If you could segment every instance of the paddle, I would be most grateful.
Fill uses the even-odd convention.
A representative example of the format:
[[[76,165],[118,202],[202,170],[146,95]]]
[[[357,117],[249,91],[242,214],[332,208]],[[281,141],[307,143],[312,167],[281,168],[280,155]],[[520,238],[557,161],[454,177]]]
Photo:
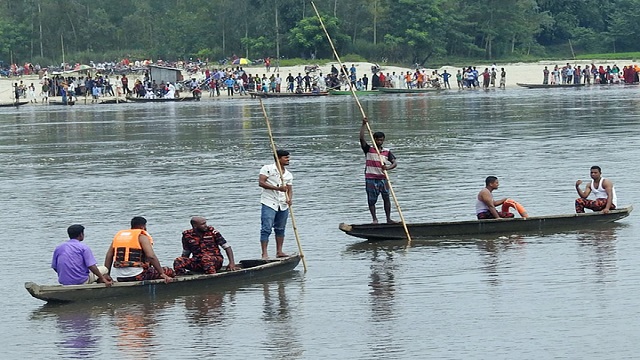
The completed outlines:
[[[412,240],[399,204],[391,183],[389,176],[384,166],[384,160],[377,145],[368,121],[365,121],[366,125],[374,148],[379,157],[384,175],[388,183],[390,192],[392,196],[406,234],[409,245]],[[333,51],[333,53],[339,64],[341,70],[344,74],[344,66],[338,54],[327,30],[313,1],[310,2],[317,16],[325,34]],[[355,91],[355,86],[350,85],[351,92],[361,112],[363,119],[366,119],[366,115]]]
[[[285,184],[284,179],[284,170],[279,162],[277,154],[277,150],[275,144],[272,132],[269,119],[266,112],[262,98],[259,98],[260,103],[267,127],[270,140],[270,142],[274,157],[276,160],[275,162],[279,172],[282,185]],[[301,245],[292,206],[290,204],[289,208],[289,212],[291,217],[292,225],[294,232],[298,248],[305,272],[307,271],[307,267],[305,257]],[[285,197],[286,195],[288,201],[288,194],[289,193],[285,192]]]

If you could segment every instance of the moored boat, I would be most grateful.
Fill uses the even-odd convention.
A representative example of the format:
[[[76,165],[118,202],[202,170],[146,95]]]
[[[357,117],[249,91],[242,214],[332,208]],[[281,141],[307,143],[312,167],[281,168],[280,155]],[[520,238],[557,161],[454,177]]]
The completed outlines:
[[[31,282],[25,283],[25,288],[35,298],[52,303],[63,303],[87,301],[96,301],[104,299],[131,297],[155,296],[163,294],[173,294],[180,295],[194,289],[223,287],[232,284],[264,278],[292,271],[299,263],[301,259],[300,255],[295,254],[288,257],[268,260],[243,260],[239,262],[240,269],[233,271],[221,271],[215,274],[193,274],[175,277],[168,285],[163,279],[134,282],[114,282],[111,287],[96,283],[92,284],[67,286],[59,285],[41,285]]]
[[[395,88],[379,87],[381,88],[377,88],[380,92],[387,93],[429,93],[436,92],[444,90],[445,89],[435,88],[414,88],[410,89],[406,88]]]
[[[49,101],[45,104],[51,105],[55,105],[70,106],[75,105],[76,102],[74,101],[67,101],[66,103],[61,101],[58,101],[52,100],[50,101]]]
[[[381,92],[377,90],[357,90],[359,91],[355,91],[355,94],[359,96],[366,95],[374,95],[381,94]],[[348,90],[336,90],[330,89],[328,91],[330,95],[352,95],[352,91]]]
[[[142,98],[132,97],[128,97],[125,99],[129,102],[152,103],[175,102],[198,101],[201,99],[197,97],[189,97],[167,98]]]
[[[476,236],[490,234],[499,234],[508,236],[514,234],[556,232],[596,228],[627,217],[634,208],[630,205],[613,210],[606,214],[598,212],[575,214],[544,216],[535,216],[527,218],[495,219],[446,222],[418,223],[406,223],[412,239],[426,239],[444,237]],[[370,241],[406,239],[406,234],[401,223],[389,224],[351,224],[340,223],[339,228],[347,234],[352,236],[366,239]]]
[[[125,99],[123,98],[116,98],[114,99],[104,99],[99,102],[101,104],[116,104],[125,103],[129,102]]]
[[[308,97],[325,96],[330,94],[328,92],[310,93],[309,92],[305,93],[273,93],[267,92],[267,93],[259,91],[249,91],[248,94],[253,98],[261,97],[265,98],[288,97]]]
[[[532,89],[539,89],[560,88],[578,88],[583,87],[586,85],[584,83],[580,84],[532,84],[520,83],[516,83],[518,86],[527,88]]]
[[[21,102],[17,102],[1,104],[0,103],[0,107],[16,107],[24,105],[30,103],[27,101],[19,101]]]

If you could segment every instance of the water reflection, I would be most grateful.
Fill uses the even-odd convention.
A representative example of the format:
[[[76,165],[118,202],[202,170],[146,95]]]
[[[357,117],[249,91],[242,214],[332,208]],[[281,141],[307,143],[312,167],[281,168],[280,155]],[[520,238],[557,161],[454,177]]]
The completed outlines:
[[[114,308],[111,314],[111,319],[117,331],[115,338],[116,340],[116,347],[124,354],[133,358],[152,358],[153,352],[148,351],[150,348],[161,345],[165,337],[155,333],[158,326],[157,318],[161,310],[173,305],[174,301],[169,301],[152,303],[148,302],[125,304],[125,305]]]
[[[371,261],[368,288],[369,286],[370,320],[372,326],[368,328],[370,332],[367,338],[371,340],[367,345],[370,350],[373,357],[384,358],[395,352],[401,352],[401,342],[395,341],[392,336],[386,337],[382,342],[378,334],[382,333],[391,334],[397,333],[398,328],[397,318],[399,310],[396,306],[396,272],[398,269],[398,265],[395,261],[399,254],[390,248],[380,247],[371,247]]]
[[[131,358],[150,358],[149,346],[158,345],[160,339],[154,330],[158,323],[157,318],[159,311],[173,305],[173,300],[161,302],[119,302],[116,307],[110,302],[62,304],[46,304],[32,313],[30,319],[34,321],[41,322],[48,318],[54,318],[59,339],[55,342],[59,358],[74,359],[98,358],[105,346],[114,342],[117,349]],[[100,319],[107,317],[111,325],[106,328]]]
[[[62,339],[55,344],[60,348],[59,356],[66,358],[76,358],[81,359],[93,357],[97,349],[100,336],[97,334],[98,322],[89,312],[85,311],[67,311],[59,313],[56,317],[56,326]]]
[[[617,253],[616,246],[618,238],[617,232],[623,225],[619,225],[608,229],[590,230],[583,230],[577,233],[577,237],[579,248],[585,251],[585,257],[582,263],[585,267],[593,267],[595,270],[596,282],[600,283],[609,281],[608,277],[617,271]]]
[[[500,285],[500,275],[506,272],[500,267],[505,264],[502,258],[503,253],[513,249],[522,249],[526,244],[523,236],[513,235],[512,237],[494,240],[480,241],[476,243],[477,248],[479,249],[482,262],[481,270],[487,274],[486,282],[491,285]]]
[[[291,306],[286,292],[287,280],[279,280],[274,282],[264,282],[262,285],[262,290],[264,297],[262,316],[270,340],[267,349],[271,354],[271,358],[296,359],[303,358],[304,352],[297,326],[294,324],[293,317],[291,313]]]
[[[439,248],[450,248],[469,247],[481,241],[476,239],[462,238],[457,239],[445,238],[436,238],[432,239],[414,239],[410,244],[403,240],[394,240],[372,241],[374,242],[364,241],[351,244],[346,247],[346,252],[357,253],[363,253],[368,254],[382,251],[385,252],[410,252],[414,248],[433,248],[437,250]]]
[[[392,251],[381,249],[372,249],[372,261],[369,285],[369,293],[371,296],[371,319],[373,323],[385,322],[394,317],[395,289],[395,277],[394,273],[396,266],[393,262],[396,253]]]
[[[224,307],[225,301],[233,303],[235,300],[236,290],[232,290],[227,293],[222,292],[218,293],[211,293],[206,295],[192,296],[186,297],[185,300],[186,317],[190,323],[200,326],[215,325],[223,323],[227,318],[225,315],[225,309]],[[224,299],[228,293],[228,299]]]

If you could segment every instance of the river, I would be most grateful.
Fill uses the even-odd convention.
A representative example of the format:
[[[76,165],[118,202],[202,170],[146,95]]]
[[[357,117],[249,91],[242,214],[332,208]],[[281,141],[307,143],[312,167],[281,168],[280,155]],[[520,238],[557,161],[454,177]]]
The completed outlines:
[[[291,151],[291,171],[294,175],[294,214],[309,268],[265,281],[170,298],[103,301],[92,304],[47,306],[24,291],[24,282],[56,283],[55,273],[49,268],[53,248],[66,239],[66,228],[73,223],[83,223],[87,242],[100,264],[114,234],[138,215],[146,216],[160,261],[168,267],[180,252],[180,235],[193,215],[203,215],[227,238],[239,260],[260,257],[258,169],[272,160],[268,134],[258,100],[206,101],[195,103],[58,106],[28,106],[18,109],[0,109],[0,188],[3,209],[0,220],[5,236],[2,249],[2,345],[5,359],[97,358],[147,359],[204,358],[301,359],[342,358],[365,359],[588,359],[633,359],[639,351],[640,267],[639,220],[635,213],[611,228],[501,239],[468,239],[464,241],[364,243],[337,230],[340,222],[361,223],[370,221],[363,184],[363,156],[358,143],[361,114],[351,97],[331,96],[311,99],[268,99],[264,101],[278,145]],[[475,197],[489,174],[501,179],[496,197],[512,197],[524,205],[531,215],[572,214],[576,179],[589,180],[589,167],[598,164],[615,184],[620,205],[640,203],[636,168],[640,150],[640,89],[633,87],[593,87],[585,89],[456,91],[439,94],[364,96],[360,99],[374,131],[383,131],[399,165],[389,176],[407,222],[473,219]],[[289,222],[285,251],[296,252],[295,238]]]

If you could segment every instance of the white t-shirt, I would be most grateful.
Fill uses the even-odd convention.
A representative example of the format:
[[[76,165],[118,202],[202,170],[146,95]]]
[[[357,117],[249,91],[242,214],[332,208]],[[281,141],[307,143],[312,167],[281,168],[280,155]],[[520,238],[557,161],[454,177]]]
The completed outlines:
[[[285,210],[289,207],[286,201],[286,196],[285,192],[262,188],[261,199],[261,203],[275,210]],[[267,176],[267,183],[274,186],[281,186],[282,183],[280,174],[275,163],[263,166],[260,171],[260,175],[264,175]],[[293,176],[285,167],[283,177],[285,185],[292,185]]]
[[[136,276],[141,273],[142,273],[143,269],[142,267],[128,267],[120,268],[112,267],[110,272],[110,276],[115,280],[117,281],[117,278],[126,278]]]

